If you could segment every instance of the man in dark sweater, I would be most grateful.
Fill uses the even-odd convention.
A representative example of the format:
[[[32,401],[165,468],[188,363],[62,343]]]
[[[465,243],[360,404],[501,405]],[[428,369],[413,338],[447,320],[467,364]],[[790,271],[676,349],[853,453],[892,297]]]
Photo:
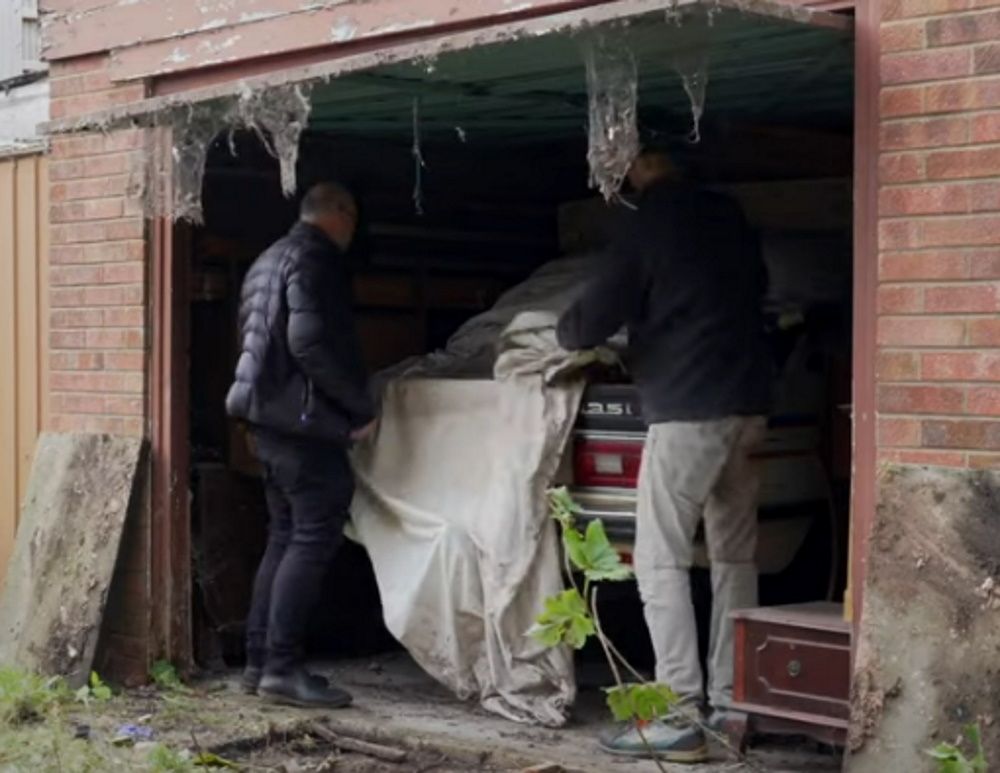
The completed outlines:
[[[641,729],[627,726],[602,741],[607,751],[643,756],[647,740],[659,756],[676,762],[697,762],[708,758],[701,724],[690,719],[705,703],[689,577],[697,527],[703,519],[712,572],[713,600],[707,699],[715,711],[709,724],[720,726],[732,698],[733,666],[732,609],[757,604],[756,552],[758,472],[749,455],[764,436],[771,388],[771,368],[766,349],[761,305],[767,279],[755,238],[737,203],[726,197],[681,183],[668,156],[648,151],[635,161],[628,178],[639,194],[636,211],[626,213],[621,232],[606,263],[558,324],[559,342],[569,350],[597,347],[625,326],[629,334],[629,362],[649,429],[639,483],[634,565],[657,661],[657,680],[670,686],[686,704],[671,717]]]
[[[354,198],[340,185],[325,183],[312,188],[302,200],[300,222],[256,259],[244,281],[240,305],[241,351],[226,404],[229,415],[250,423],[263,472],[270,519],[268,544],[257,574],[247,626],[248,664],[244,674],[244,688],[274,702],[311,707],[341,707],[351,703],[351,695],[304,671],[302,647],[308,621],[317,601],[331,560],[340,542],[355,488],[347,453],[350,444],[373,433],[374,413],[353,316],[351,286],[344,255],[355,234],[358,214]]]

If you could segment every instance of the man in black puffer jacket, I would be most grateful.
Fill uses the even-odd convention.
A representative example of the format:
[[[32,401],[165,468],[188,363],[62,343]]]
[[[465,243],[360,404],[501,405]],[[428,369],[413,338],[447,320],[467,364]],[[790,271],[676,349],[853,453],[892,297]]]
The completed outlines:
[[[332,557],[340,543],[355,487],[347,453],[350,444],[373,433],[374,413],[353,316],[350,282],[344,255],[355,234],[358,215],[355,199],[338,184],[324,183],[313,187],[302,200],[300,221],[255,261],[244,281],[240,305],[241,351],[225,406],[229,415],[250,424],[263,471],[270,519],[268,545],[257,574],[247,626],[248,665],[244,675],[244,688],[274,702],[303,706],[340,707],[350,704],[351,696],[303,670],[302,641]]]

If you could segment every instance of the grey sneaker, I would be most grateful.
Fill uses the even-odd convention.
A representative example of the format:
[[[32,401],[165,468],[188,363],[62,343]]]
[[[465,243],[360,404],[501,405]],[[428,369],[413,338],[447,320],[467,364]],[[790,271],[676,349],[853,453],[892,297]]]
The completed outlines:
[[[698,763],[708,761],[708,749],[704,733],[699,727],[687,720],[678,718],[639,724],[633,723],[617,729],[600,739],[600,745],[606,751],[615,755],[650,758],[655,757],[665,761],[679,763]]]
[[[714,733],[722,735],[727,735],[732,725],[739,725],[746,722],[746,715],[741,713],[725,709],[713,709],[705,723],[705,727]]]

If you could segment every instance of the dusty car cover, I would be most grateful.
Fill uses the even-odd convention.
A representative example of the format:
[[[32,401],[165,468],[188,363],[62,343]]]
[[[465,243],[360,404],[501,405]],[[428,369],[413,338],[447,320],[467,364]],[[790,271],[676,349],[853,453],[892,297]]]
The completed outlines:
[[[554,326],[558,310],[533,297],[498,336],[495,379],[428,378],[397,378],[383,386],[381,419],[376,438],[355,450],[354,461],[358,482],[351,535],[365,546],[373,562],[388,628],[425,670],[463,699],[478,699],[485,709],[516,721],[562,726],[575,696],[571,654],[563,649],[547,650],[526,634],[547,596],[562,589],[557,532],[547,513],[545,493],[555,474],[577,412],[583,383],[564,374],[595,356],[565,353],[555,343]],[[554,305],[564,307],[568,296],[561,294]]]

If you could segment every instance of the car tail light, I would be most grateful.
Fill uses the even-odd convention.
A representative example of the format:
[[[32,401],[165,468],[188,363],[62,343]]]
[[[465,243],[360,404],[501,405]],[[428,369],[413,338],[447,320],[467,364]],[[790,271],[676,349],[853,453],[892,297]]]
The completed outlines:
[[[583,435],[576,437],[574,451],[574,485],[585,487],[602,487],[633,488],[637,486],[643,447],[643,439],[634,441],[611,439]]]

